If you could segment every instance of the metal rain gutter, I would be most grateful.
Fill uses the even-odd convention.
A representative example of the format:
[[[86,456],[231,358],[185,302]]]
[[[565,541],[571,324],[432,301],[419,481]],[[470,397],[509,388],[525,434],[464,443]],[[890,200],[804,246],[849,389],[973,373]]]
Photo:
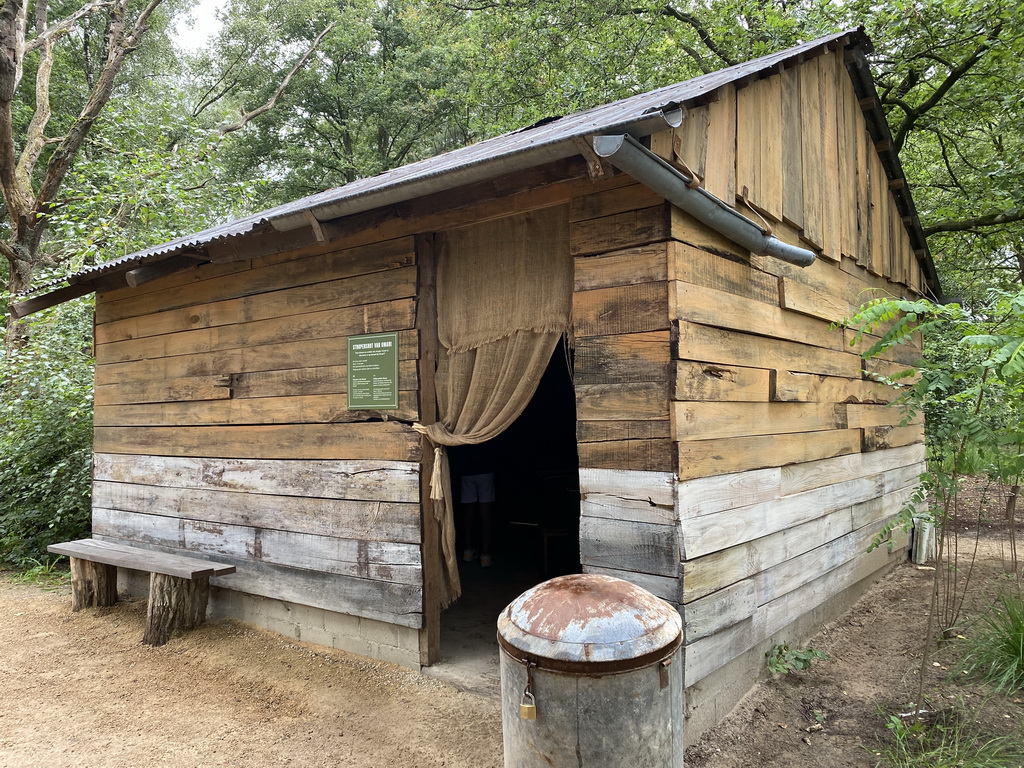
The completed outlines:
[[[312,201],[300,210],[293,210],[269,218],[273,227],[282,232],[308,225],[307,211],[321,222],[355,214],[503,175],[531,168],[544,163],[565,159],[581,153],[577,142],[595,130],[616,130],[642,135],[680,126],[684,113],[676,104],[669,104],[659,109],[653,109],[629,121],[616,126],[601,127],[584,124],[571,135],[556,135],[533,142],[525,132],[522,144],[499,155],[483,152],[456,168],[445,167],[408,178],[400,178],[391,183],[380,184],[355,193],[345,194],[346,187],[339,188],[342,195],[336,200]],[[487,142],[482,142],[480,148],[486,147]]]
[[[812,251],[785,243],[702,188],[690,186],[692,180],[638,142],[632,135],[596,135],[592,141],[595,152],[601,157],[607,159],[614,165],[695,218],[742,247],[756,254],[772,256],[801,267],[807,267],[814,263],[816,256]]]

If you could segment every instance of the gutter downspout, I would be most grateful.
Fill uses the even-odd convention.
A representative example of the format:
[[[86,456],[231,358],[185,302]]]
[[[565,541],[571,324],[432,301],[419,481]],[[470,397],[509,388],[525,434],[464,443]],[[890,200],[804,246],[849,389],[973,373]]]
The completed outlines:
[[[614,165],[698,220],[742,247],[756,254],[772,256],[801,267],[810,266],[817,258],[812,251],[787,244],[767,232],[760,226],[701,188],[690,188],[692,180],[642,145],[630,135],[597,135],[591,140],[595,151],[600,157],[608,159]]]

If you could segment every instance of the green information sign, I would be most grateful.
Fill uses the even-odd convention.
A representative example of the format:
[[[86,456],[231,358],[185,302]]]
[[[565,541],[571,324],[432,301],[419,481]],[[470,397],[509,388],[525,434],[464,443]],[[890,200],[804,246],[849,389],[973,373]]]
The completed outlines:
[[[348,391],[348,410],[381,410],[398,408],[398,332],[392,332],[349,337],[347,361]]]

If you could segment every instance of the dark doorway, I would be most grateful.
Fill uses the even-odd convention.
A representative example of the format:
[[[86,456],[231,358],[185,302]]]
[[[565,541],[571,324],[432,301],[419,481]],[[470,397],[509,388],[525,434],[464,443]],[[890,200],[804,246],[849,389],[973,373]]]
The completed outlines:
[[[498,693],[496,623],[500,611],[526,589],[551,577],[580,571],[579,540],[580,503],[575,398],[572,380],[572,352],[564,338],[556,348],[532,400],[516,422],[488,446],[494,456],[496,497],[491,514],[490,566],[482,568],[480,559],[459,560],[462,597],[441,614],[441,662],[430,669],[432,674],[481,693]],[[457,460],[453,460],[452,481],[460,558],[467,549],[480,550],[481,522],[476,519],[472,541],[466,541]]]

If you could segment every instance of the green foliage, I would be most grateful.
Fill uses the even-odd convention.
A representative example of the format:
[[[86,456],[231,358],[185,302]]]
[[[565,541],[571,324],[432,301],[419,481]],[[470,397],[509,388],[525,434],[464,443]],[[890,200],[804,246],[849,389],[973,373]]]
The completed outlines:
[[[890,742],[879,752],[883,758],[875,765],[895,768],[1019,768],[1024,757],[1024,753],[1019,740],[1009,737],[987,738],[977,732],[965,722],[962,714],[956,710],[947,710],[926,721],[907,721],[895,715],[888,716],[886,723]]]
[[[48,591],[70,586],[71,576],[67,568],[62,566],[59,558],[50,557],[45,559],[23,558],[16,564],[17,572],[13,577],[13,581],[32,584]]]
[[[75,302],[47,312],[33,322],[31,339],[23,349],[8,350],[0,360],[0,478],[0,562],[17,562],[30,559],[43,560],[47,544],[81,537],[88,532],[90,513],[91,449],[92,430],[91,305],[86,302]]]
[[[767,668],[771,674],[788,674],[803,671],[809,668],[815,660],[828,660],[828,656],[818,649],[810,648],[791,648],[786,644],[778,644],[766,653]]]
[[[968,646],[961,668],[969,674],[980,677],[989,683],[997,690],[1006,693],[1012,693],[1024,690],[1024,598],[1019,594],[1012,595],[1004,594],[983,618],[981,631],[966,642]]]

